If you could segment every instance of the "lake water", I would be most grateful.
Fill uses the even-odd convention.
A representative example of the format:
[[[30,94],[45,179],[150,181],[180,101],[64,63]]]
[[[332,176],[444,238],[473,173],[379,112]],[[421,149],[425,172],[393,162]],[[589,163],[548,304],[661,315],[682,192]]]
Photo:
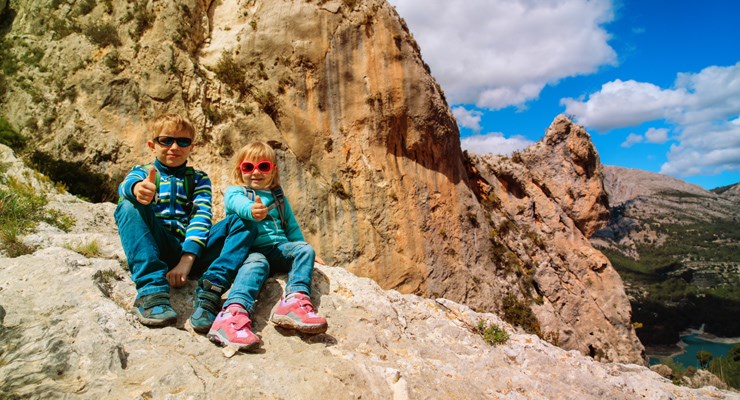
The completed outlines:
[[[689,334],[691,335],[681,336],[681,341],[686,345],[682,346],[685,352],[671,357],[675,362],[683,364],[686,367],[693,366],[698,368],[699,364],[695,354],[700,351],[708,351],[716,358],[726,355],[735,345],[740,344],[740,342],[728,343],[720,343],[708,341],[702,338],[697,334]],[[659,364],[659,358],[655,357],[650,357],[649,360],[650,365]]]

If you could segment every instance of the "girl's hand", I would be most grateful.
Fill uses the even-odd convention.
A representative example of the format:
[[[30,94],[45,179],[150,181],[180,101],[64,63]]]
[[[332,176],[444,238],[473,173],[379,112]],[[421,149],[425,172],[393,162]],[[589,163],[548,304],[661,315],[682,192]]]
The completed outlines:
[[[251,210],[252,218],[257,221],[260,221],[266,218],[268,211],[267,207],[262,203],[260,196],[256,195],[254,203]]]

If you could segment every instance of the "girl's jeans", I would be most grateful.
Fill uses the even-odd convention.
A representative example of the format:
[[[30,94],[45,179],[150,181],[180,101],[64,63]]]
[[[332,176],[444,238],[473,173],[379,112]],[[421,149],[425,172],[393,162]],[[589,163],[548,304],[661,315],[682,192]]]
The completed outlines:
[[[260,290],[268,276],[280,272],[288,272],[288,278],[285,291],[286,295],[295,292],[303,292],[310,296],[311,283],[315,256],[313,248],[307,242],[287,242],[285,243],[257,248],[250,253],[238,273],[225,304],[227,306],[234,303],[242,305],[251,315],[253,312],[254,304]]]
[[[151,207],[124,200],[117,206],[114,216],[118,226],[119,234],[130,272],[138,293],[137,298],[155,293],[169,292],[170,286],[165,274],[179,262],[182,251],[181,243],[182,239],[167,229],[155,215]],[[200,282],[206,279],[227,289],[235,279],[238,270],[244,261],[256,234],[250,224],[246,224],[234,214],[212,226],[206,246],[194,264],[190,276],[202,275]]]

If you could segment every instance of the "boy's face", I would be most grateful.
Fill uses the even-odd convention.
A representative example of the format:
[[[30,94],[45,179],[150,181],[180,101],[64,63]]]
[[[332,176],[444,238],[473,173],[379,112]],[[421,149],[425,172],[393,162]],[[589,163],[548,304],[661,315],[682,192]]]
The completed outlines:
[[[178,167],[183,165],[187,160],[194,146],[193,142],[186,146],[180,146],[177,139],[193,139],[188,132],[178,131],[161,134],[158,138],[147,141],[147,145],[158,160],[167,167]],[[171,141],[171,145],[166,145]]]

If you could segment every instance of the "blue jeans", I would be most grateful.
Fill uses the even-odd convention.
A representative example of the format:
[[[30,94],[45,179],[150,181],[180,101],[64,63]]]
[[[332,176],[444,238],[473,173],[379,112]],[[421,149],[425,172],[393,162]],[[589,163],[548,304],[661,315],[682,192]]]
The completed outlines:
[[[181,257],[183,239],[168,230],[155,215],[152,207],[124,200],[118,204],[114,214],[123,248],[127,259],[130,272],[138,293],[137,298],[154,293],[169,292],[170,286],[165,274],[178,263]],[[200,282],[206,279],[227,289],[235,279],[239,268],[245,260],[257,231],[234,214],[212,226],[206,246],[194,264],[190,276],[201,276]]]
[[[269,275],[281,272],[288,272],[288,277],[286,288],[286,295],[295,292],[303,292],[310,295],[312,277],[315,255],[313,248],[307,242],[289,242],[276,245],[256,248],[247,257],[239,271],[224,306],[234,303],[242,305],[251,315],[253,311],[255,301],[264,283]]]

